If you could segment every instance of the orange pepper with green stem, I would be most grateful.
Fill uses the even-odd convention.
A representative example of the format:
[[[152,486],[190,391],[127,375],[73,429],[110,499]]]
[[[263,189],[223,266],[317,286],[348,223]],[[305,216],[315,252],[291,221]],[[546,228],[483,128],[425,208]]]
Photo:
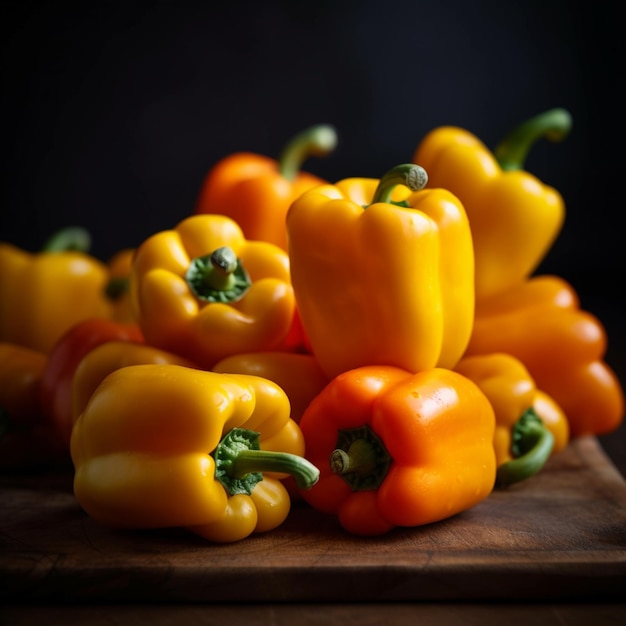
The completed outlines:
[[[79,504],[97,522],[119,528],[150,528],[183,527],[214,542],[233,542],[277,527],[287,518],[291,501],[280,479],[293,474],[303,490],[309,487],[318,479],[319,471],[303,457],[304,441],[299,426],[289,417],[289,401],[278,386],[260,377],[209,372],[172,364],[143,364],[123,367],[112,372],[103,380],[74,424],[71,442],[71,454],[75,469],[74,492]]]
[[[366,365],[387,364],[414,372],[436,366],[452,368],[463,354],[471,333],[474,313],[474,270],[471,232],[463,206],[454,195],[443,189],[421,190],[427,179],[426,171],[414,164],[401,164],[379,179],[347,178],[334,185],[320,186],[301,195],[291,206],[287,215],[292,282],[303,327],[312,351],[329,379],[347,370]]]
[[[218,162],[207,174],[196,203],[195,213],[222,214],[234,219],[240,226],[247,239],[267,241],[287,250],[287,236],[285,224],[285,217],[290,204],[303,192],[326,181],[299,168],[308,156],[325,156],[335,148],[337,141],[336,131],[330,125],[316,125],[297,134],[285,147],[278,160],[248,152],[235,153]]]
[[[545,393],[538,389],[530,374],[521,361],[510,355],[501,353],[464,357],[454,369],[476,383],[489,400],[494,410],[496,421],[494,444],[498,468],[496,486],[502,487],[525,480],[539,472],[551,456],[565,448],[569,439],[569,426],[565,415],[556,402]]]
[[[571,116],[564,109],[552,109],[534,117],[519,126],[500,143],[493,153],[474,135],[463,129],[452,126],[443,126],[430,131],[419,144],[412,160],[425,168],[429,175],[429,186],[447,188],[460,199],[466,210],[473,236],[475,260],[476,300],[480,300],[512,287],[530,276],[539,265],[551,247],[563,225],[565,213],[564,200],[557,190],[543,183],[531,173],[523,170],[523,164],[532,145],[542,136],[554,141],[562,140],[570,132]]]
[[[336,516],[343,529],[358,535],[381,535],[398,526],[413,527],[445,519],[470,508],[485,499],[493,489],[496,473],[496,460],[493,444],[495,417],[491,404],[475,383],[455,371],[438,368],[413,373],[390,366],[367,366],[341,373],[311,402],[299,423],[306,443],[306,456],[320,471],[319,482],[301,496],[317,510]]]
[[[0,243],[0,341],[18,344],[47,354],[63,333],[76,323],[91,317],[111,317],[112,305],[104,293],[109,277],[107,266],[87,253],[91,240],[87,232],[79,228],[68,228],[54,235],[44,246],[42,251],[33,254],[7,243]]]
[[[581,308],[578,296],[572,286],[560,277],[544,275],[534,277],[509,290],[477,303],[473,333],[465,356],[503,352],[518,358],[527,369],[538,387],[552,398],[567,416],[571,437],[607,434],[621,425],[624,414],[624,393],[619,380],[614,371],[604,360],[607,344],[606,331],[599,319]]]
[[[284,344],[291,330],[295,313],[295,298],[291,284],[288,255],[284,250],[268,242],[247,240],[238,224],[229,217],[215,214],[187,217],[171,230],[162,231],[151,236],[136,249],[131,276],[131,295],[135,316],[148,344],[185,357],[205,369],[210,369],[218,360],[237,353],[278,349]]]

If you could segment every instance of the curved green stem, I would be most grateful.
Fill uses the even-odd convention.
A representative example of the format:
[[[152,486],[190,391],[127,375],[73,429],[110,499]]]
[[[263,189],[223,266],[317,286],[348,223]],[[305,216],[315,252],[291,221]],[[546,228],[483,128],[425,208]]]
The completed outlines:
[[[525,160],[532,145],[539,139],[544,137],[551,141],[557,142],[563,140],[571,130],[572,118],[567,110],[560,108],[554,108],[538,115],[521,124],[504,138],[494,151],[494,156],[504,171],[523,170]]]
[[[310,489],[318,481],[320,472],[315,466],[306,459],[297,455],[283,452],[260,450],[259,433],[243,428],[234,428],[226,435],[218,445],[214,453],[216,465],[216,477],[222,484],[230,495],[243,494],[250,495],[256,484],[262,480],[264,472],[272,472],[288,474],[294,478],[298,487],[302,489]]]
[[[91,238],[89,232],[85,229],[81,227],[68,227],[54,233],[45,243],[41,250],[42,252],[51,253],[55,253],[67,251],[77,251],[87,253],[91,247]]]
[[[189,267],[185,278],[191,290],[197,298],[204,301],[229,303],[234,302],[242,298],[251,285],[250,277],[232,249],[227,246],[223,246],[204,256],[193,259]]]
[[[278,165],[279,173],[286,179],[290,181],[295,179],[305,160],[310,156],[316,156],[321,157],[325,156],[334,150],[337,144],[337,135],[334,127],[324,124],[313,126],[294,136],[284,148],[278,159]]]
[[[514,427],[512,448],[515,458],[501,465],[497,470],[495,487],[500,488],[505,488],[512,484],[522,481],[538,473],[543,467],[551,455],[554,447],[554,436],[531,407],[520,418]]]
[[[339,475],[349,484],[353,491],[377,489],[385,479],[392,460],[381,439],[366,425],[362,427],[353,429],[339,430],[337,443],[329,458],[330,467],[332,472]]]
[[[426,170],[421,166],[411,163],[397,165],[390,170],[380,179],[374,194],[371,204],[380,202],[385,203],[391,203],[391,198],[394,188],[398,185],[403,185],[407,187],[412,191],[418,191],[424,188],[428,181],[428,176]]]

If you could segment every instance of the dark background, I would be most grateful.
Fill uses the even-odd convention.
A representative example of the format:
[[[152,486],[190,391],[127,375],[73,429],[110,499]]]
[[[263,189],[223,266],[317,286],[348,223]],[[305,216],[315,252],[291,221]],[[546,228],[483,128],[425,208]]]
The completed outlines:
[[[532,150],[525,168],[561,191],[567,206],[566,225],[539,271],[561,274],[578,289],[584,308],[599,315],[609,331],[608,362],[623,372],[625,341],[623,199],[625,195],[626,133],[624,126],[624,29],[617,2],[585,3],[561,1],[363,1],[349,0],[232,2],[0,2],[2,38],[2,194],[0,238],[35,251],[55,229],[77,223],[91,230],[94,254],[105,260],[118,249],[135,246],[155,231],[170,228],[190,213],[203,178],[211,166],[232,152],[244,150],[276,157],[290,136],[316,122],[333,123],[341,140],[332,157],[307,160],[304,168],[332,181],[349,176],[379,176],[391,166],[409,160],[421,138],[436,125],[453,124],[467,128],[492,148],[509,130],[531,116],[555,106],[568,108],[575,120],[571,135],[560,145],[541,140]]]

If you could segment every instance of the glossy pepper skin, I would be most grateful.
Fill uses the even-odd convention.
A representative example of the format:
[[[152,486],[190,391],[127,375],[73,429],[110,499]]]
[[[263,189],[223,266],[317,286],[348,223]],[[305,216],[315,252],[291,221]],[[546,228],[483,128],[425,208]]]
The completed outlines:
[[[312,402],[299,423],[306,442],[306,457],[321,470],[319,482],[310,490],[302,493],[303,498],[316,509],[336,516],[343,529],[358,535],[381,535],[398,526],[410,527],[427,524],[452,516],[477,504],[492,492],[496,473],[496,460],[493,445],[495,418],[491,404],[474,382],[451,370],[435,368],[414,374],[392,366],[366,366],[339,374]]]
[[[71,396],[71,408],[72,424],[84,410],[93,394],[99,385],[109,374],[118,369],[132,365],[151,364],[164,364],[169,363],[191,368],[196,367],[194,363],[178,355],[135,341],[130,340],[110,339],[95,346],[82,357],[76,366],[72,377]]]
[[[620,382],[612,368],[604,361],[607,343],[606,329],[594,315],[580,308],[580,303],[577,293],[569,283],[558,276],[543,275],[534,277],[507,291],[478,303],[473,333],[467,349],[467,356],[503,352],[514,356],[523,363],[539,388],[553,399],[567,416],[571,438],[589,435],[600,435],[613,431],[622,423],[624,412],[624,394]]]
[[[523,169],[523,163],[532,144],[539,138],[545,136],[552,140],[561,140],[571,129],[571,116],[562,109],[553,109],[532,118],[517,128],[492,152],[474,135],[464,129],[452,126],[438,127],[427,134],[417,147],[412,160],[425,168],[429,175],[429,186],[448,189],[459,198],[465,208],[473,234],[475,261],[476,299],[480,300],[507,289],[528,278],[536,269],[551,247],[562,227],[565,213],[564,200],[558,191]]]
[[[281,524],[289,512],[289,496],[279,480],[293,471],[301,480],[300,485],[305,488],[317,480],[318,470],[302,458],[304,442],[299,426],[289,417],[289,403],[281,388],[262,378],[202,371],[173,364],[146,364],[124,367],[109,374],[98,387],[74,425],[71,443],[71,455],[75,467],[74,492],[79,503],[91,517],[102,524],[124,528],[184,527],[212,541],[229,542],[240,540],[252,533],[269,530]]]
[[[381,179],[347,179],[306,192],[291,205],[287,217],[292,282],[302,323],[313,353],[329,379],[349,369],[372,364],[391,365],[414,372],[436,366],[452,368],[463,354],[471,333],[474,311],[474,272],[471,234],[463,206],[450,192],[440,189],[419,191],[428,177],[422,168],[409,164],[397,166]]]
[[[45,354],[20,345],[3,342],[0,345],[0,469],[9,471],[18,470],[28,470],[53,465],[67,465],[69,460],[67,450],[59,445],[57,436],[52,426],[40,410],[38,399],[39,388],[47,358]]]
[[[191,215],[173,229],[155,233],[136,249],[131,276],[131,295],[135,316],[148,344],[183,356],[209,370],[218,360],[237,353],[278,349],[285,341],[291,329],[295,312],[295,298],[290,278],[289,259],[285,251],[268,242],[247,240],[236,222],[224,215]]]
[[[108,341],[121,341],[143,343],[143,336],[137,324],[123,323],[104,318],[91,318],[79,322],[66,331],[58,340],[50,351],[42,377],[39,395],[41,409],[55,427],[59,438],[68,450],[73,422],[72,411],[74,375],[81,360],[94,348]]]
[[[218,162],[208,173],[203,183],[195,208],[195,213],[224,214],[238,223],[247,239],[266,241],[287,250],[287,236],[285,224],[285,217],[290,204],[303,192],[313,187],[327,182],[317,176],[301,170],[301,165],[308,156],[325,156],[335,148],[337,141],[336,133],[333,127],[328,125],[318,125],[307,129],[296,135],[285,147],[278,160],[257,154],[246,152],[235,153]]]
[[[289,399],[292,419],[299,423],[306,409],[314,397],[318,395],[329,381],[323,372],[314,356],[310,354],[283,352],[256,352],[234,355],[221,360],[211,370],[224,373],[253,375],[268,379],[281,387]]]
[[[84,251],[83,239],[89,236],[81,229],[61,231],[46,244],[41,252],[33,253],[21,249],[9,243],[0,243],[0,341],[21,345],[47,354],[61,335],[77,322],[92,317],[110,317],[112,310],[111,304],[104,292],[110,275],[106,265]],[[77,240],[82,245],[73,246]]]
[[[496,425],[494,436],[494,446],[498,468],[496,485],[502,487],[527,479],[540,471],[550,456],[560,451],[567,445],[569,438],[569,424],[563,411],[549,395],[539,389],[527,369],[519,359],[503,352],[465,357],[460,361],[455,370],[474,382],[488,398],[494,410]]]

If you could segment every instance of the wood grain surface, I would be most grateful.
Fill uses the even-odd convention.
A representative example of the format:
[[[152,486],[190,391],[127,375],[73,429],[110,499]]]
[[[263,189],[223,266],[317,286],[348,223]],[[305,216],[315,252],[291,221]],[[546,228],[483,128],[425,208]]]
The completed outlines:
[[[626,483],[593,437],[574,441],[531,480],[494,493],[475,508],[442,522],[418,528],[399,528],[380,538],[358,538],[340,529],[334,517],[326,516],[301,503],[295,503],[289,518],[279,529],[229,545],[212,544],[181,529],[150,531],[115,531],[98,525],[83,512],[72,495],[71,474],[0,477],[0,600],[11,602],[120,602],[149,603],[172,602],[369,602],[533,600],[542,601],[620,600],[626,587]]]

